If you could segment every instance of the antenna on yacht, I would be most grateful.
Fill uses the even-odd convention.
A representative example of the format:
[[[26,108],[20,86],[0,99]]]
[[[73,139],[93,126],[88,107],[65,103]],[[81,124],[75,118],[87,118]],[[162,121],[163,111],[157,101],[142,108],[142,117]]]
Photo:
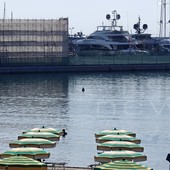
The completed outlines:
[[[147,24],[143,24],[143,29],[141,29],[141,20],[139,15],[138,19],[138,23],[136,24],[134,24],[134,29],[135,29],[137,34],[140,34],[146,31],[147,28],[148,30],[148,25]]]
[[[112,10],[113,17],[112,22],[112,26],[111,27],[115,30],[116,27],[119,27],[121,31],[122,30],[123,30],[122,26],[117,26],[117,19],[118,21],[121,17],[119,13],[118,15],[116,10],[114,10],[113,12]],[[107,14],[106,17],[107,20],[110,20],[111,19],[111,15],[109,14]]]
[[[112,26],[115,27],[117,26],[117,20],[121,19],[120,18],[120,14],[117,14],[117,11],[115,9],[112,13],[113,15]]]
[[[110,20],[111,17],[110,14],[107,14],[106,17],[107,20]]]

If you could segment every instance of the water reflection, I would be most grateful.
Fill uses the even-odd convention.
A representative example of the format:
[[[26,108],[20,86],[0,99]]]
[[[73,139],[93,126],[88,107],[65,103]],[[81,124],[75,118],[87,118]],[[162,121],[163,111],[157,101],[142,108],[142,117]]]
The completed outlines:
[[[105,129],[110,129],[116,127],[122,129],[126,129],[137,133],[137,137],[142,140],[142,145],[145,149],[145,153],[148,157],[148,161],[143,163],[155,169],[168,169],[168,164],[165,159],[168,151],[170,135],[168,131],[170,115],[169,114],[170,109],[169,105],[170,101],[170,72],[115,72],[111,73],[88,73],[36,74],[22,74],[0,75],[0,124],[1,128],[0,143],[0,152],[8,150],[8,143],[16,139],[19,134],[23,131],[35,127],[47,126],[60,129],[65,128],[69,134],[65,138],[61,138],[55,149],[50,149],[51,155],[50,160],[55,161],[64,161],[73,166],[86,166],[94,162],[93,156],[97,154],[96,145],[94,137],[95,132]],[[82,92],[82,87],[85,87],[85,93]]]
[[[12,75],[1,75],[0,78],[0,111],[1,109],[0,116],[1,117],[0,122],[2,131],[0,139],[2,142],[1,151],[5,150],[8,146],[7,143],[12,140],[15,140],[20,133],[24,130],[29,129],[35,127],[40,127],[43,125],[51,127],[55,127],[60,129],[63,128],[67,128],[67,121],[69,121],[68,108],[68,76],[65,74],[55,75],[57,74],[14,74]]]

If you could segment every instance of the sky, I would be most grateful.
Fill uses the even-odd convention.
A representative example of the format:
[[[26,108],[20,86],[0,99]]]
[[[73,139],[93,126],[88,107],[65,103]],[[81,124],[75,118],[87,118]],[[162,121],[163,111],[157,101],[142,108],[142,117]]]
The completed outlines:
[[[68,16],[69,22],[69,33],[72,29],[72,34],[82,31],[86,35],[88,35],[96,30],[96,27],[103,24],[110,25],[110,22],[106,18],[106,14],[112,14],[112,11],[115,10],[121,15],[121,19],[118,21],[118,25],[122,25],[124,30],[128,30],[130,33],[134,33],[133,25],[138,21],[139,15],[141,19],[141,24],[148,24],[148,28],[147,33],[151,33],[153,36],[157,36],[159,34],[159,30],[160,10],[161,6],[160,4],[161,0],[100,0],[41,0],[0,0],[0,18],[3,18],[4,10],[4,3],[6,4],[5,17],[7,18],[11,18],[11,11],[13,14],[13,18],[28,19],[57,19],[62,17],[67,18]],[[167,16],[167,22],[170,17],[170,11]],[[167,24],[168,33],[169,31],[169,25]]]

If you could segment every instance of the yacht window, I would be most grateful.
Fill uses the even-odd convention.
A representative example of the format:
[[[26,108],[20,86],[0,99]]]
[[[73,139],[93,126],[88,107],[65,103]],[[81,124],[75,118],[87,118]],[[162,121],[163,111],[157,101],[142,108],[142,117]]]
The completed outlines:
[[[108,36],[109,40],[117,42],[127,42],[127,38],[124,36]]]
[[[140,35],[136,34],[134,35],[132,35],[132,37],[138,40],[144,40],[153,39],[149,36],[151,35],[138,34]]]
[[[117,50],[126,50],[130,48],[136,49],[135,48],[135,46],[127,45],[117,45]]]
[[[112,29],[112,27],[110,26],[98,26],[97,29],[97,31],[108,31]]]
[[[78,48],[80,51],[87,50],[108,50],[108,48],[104,46],[100,45],[79,45]]]
[[[104,38],[99,36],[90,36],[86,39],[93,39],[100,40],[104,40]]]
[[[107,48],[105,46],[99,45],[91,45],[91,48],[97,50],[106,50]]]
[[[164,48],[169,48],[170,50],[170,45],[163,45]]]

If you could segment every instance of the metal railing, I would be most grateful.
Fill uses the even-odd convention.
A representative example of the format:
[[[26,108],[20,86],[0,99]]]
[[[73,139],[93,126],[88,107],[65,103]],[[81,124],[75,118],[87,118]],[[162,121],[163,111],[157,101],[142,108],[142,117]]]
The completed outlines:
[[[132,64],[166,64],[170,63],[170,55],[157,55],[143,56],[145,55],[137,56],[133,55],[107,56],[71,56],[67,57],[49,56],[23,56],[14,56],[16,57],[2,56],[1,54],[0,59],[0,67],[5,66],[47,66],[45,65],[52,66],[60,66],[64,65],[68,66],[70,65],[74,66],[79,65],[106,65],[121,64],[125,65]]]
[[[117,56],[75,56],[69,57],[69,65],[95,65],[112,64],[157,64],[170,63],[170,55],[119,55]]]

